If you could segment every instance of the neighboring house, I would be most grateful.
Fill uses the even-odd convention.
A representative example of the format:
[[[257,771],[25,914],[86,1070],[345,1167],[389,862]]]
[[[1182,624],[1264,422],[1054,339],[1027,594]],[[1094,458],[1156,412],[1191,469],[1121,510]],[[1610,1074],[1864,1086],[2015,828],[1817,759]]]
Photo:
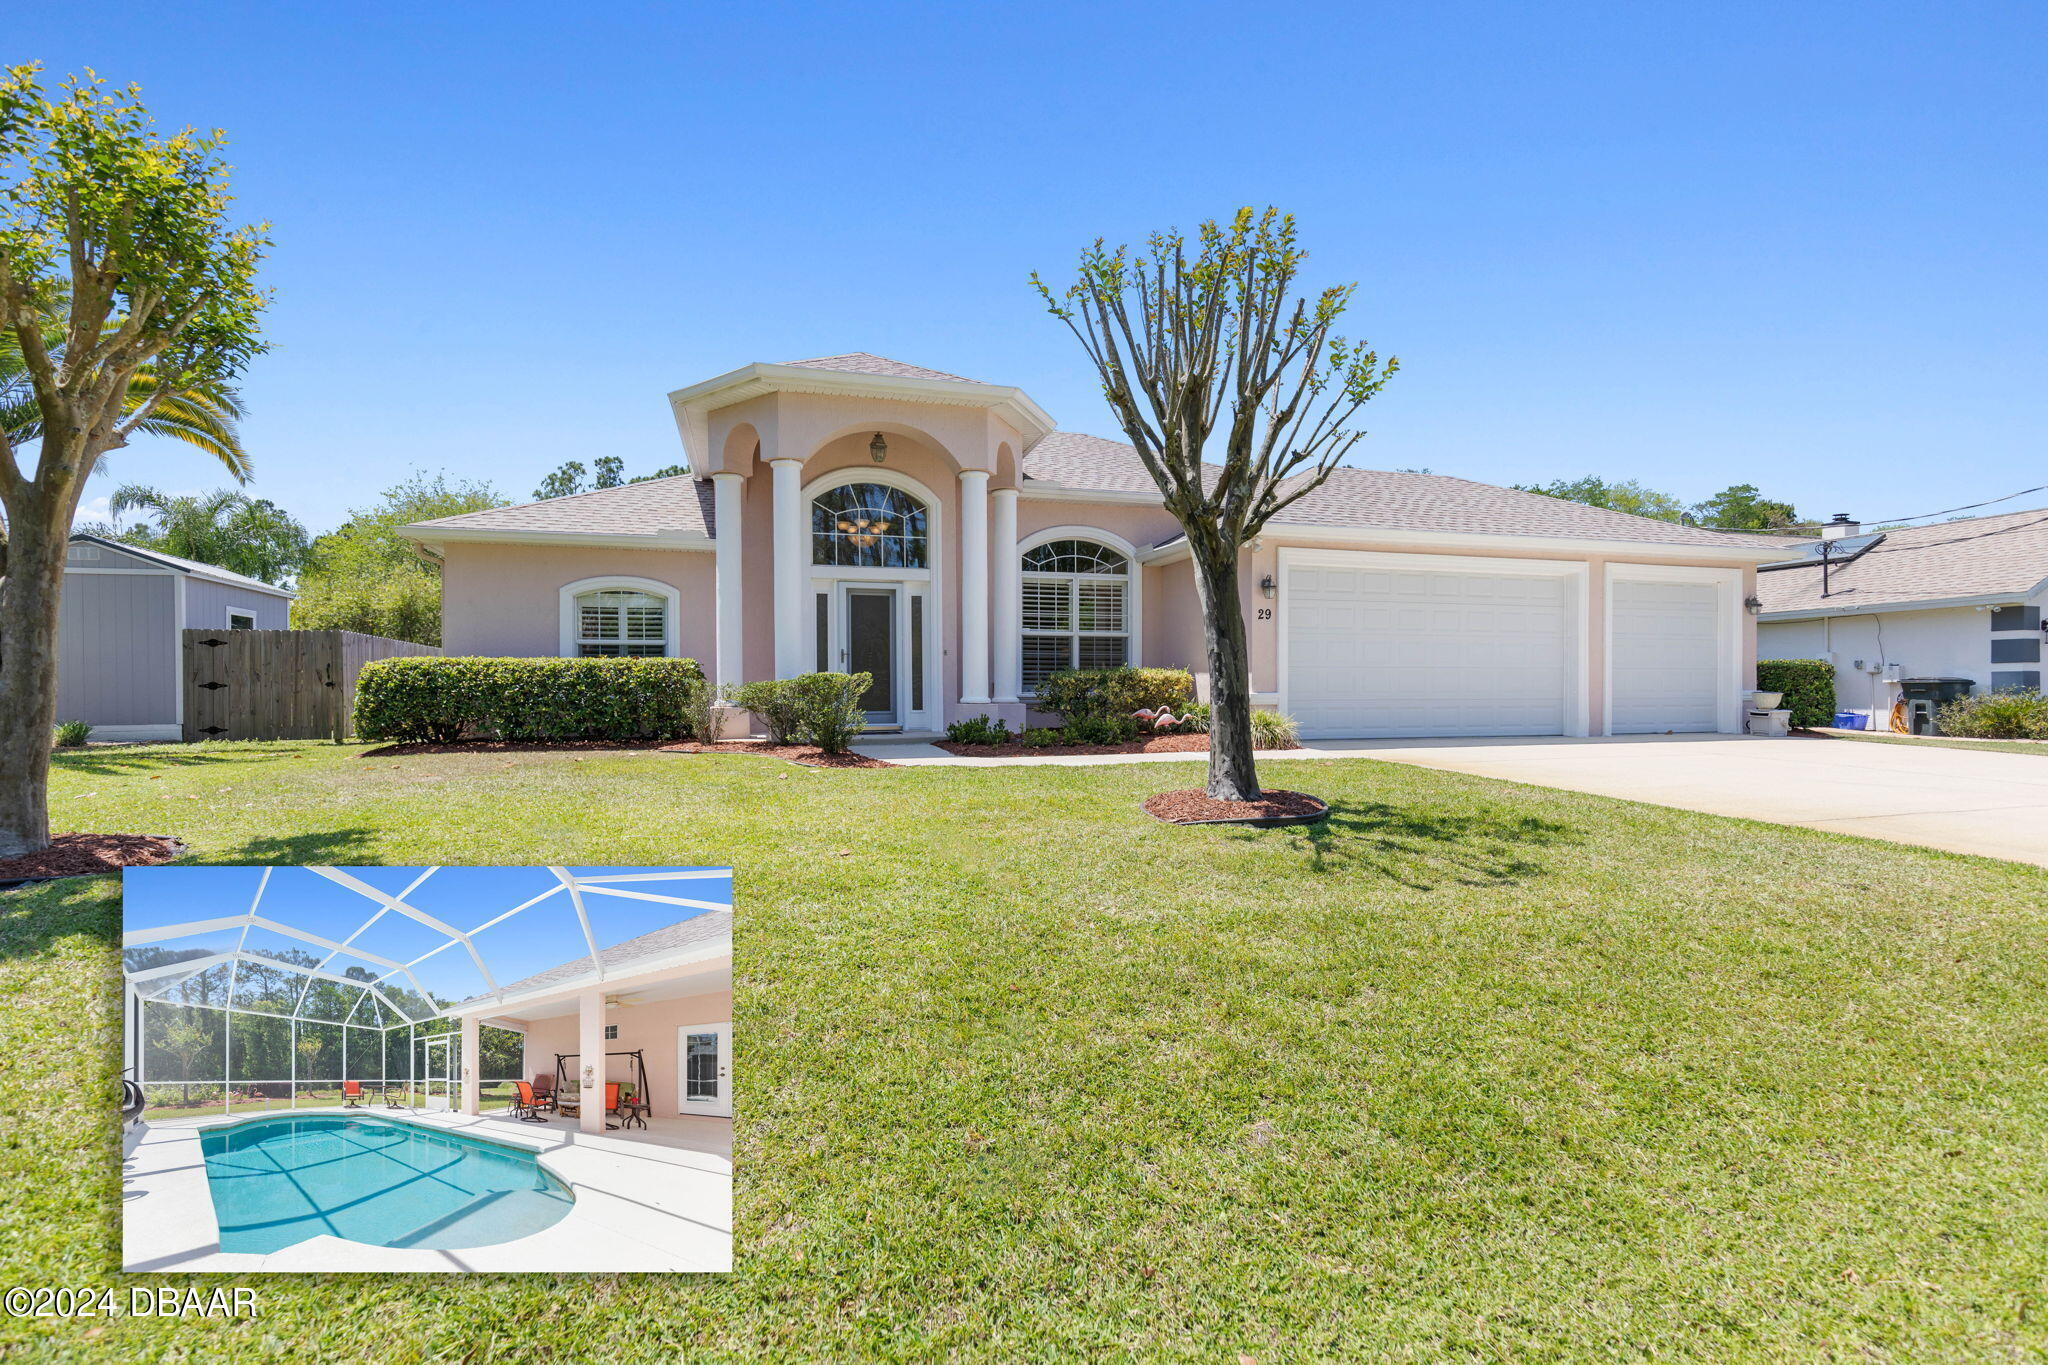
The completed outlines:
[[[1206,688],[1206,652],[1195,578],[1176,524],[1131,447],[1062,431],[1024,392],[859,353],[784,364],[753,364],[670,394],[691,474],[417,524],[404,531],[443,561],[443,641],[450,655],[692,655],[723,683],[838,669],[871,672],[870,723],[917,734],[984,712],[1021,724],[1038,685],[1053,670],[1123,663],[1188,667]],[[1782,542],[1688,527],[1454,478],[1347,468],[1275,518],[1241,565],[1255,703],[1293,714],[1309,737],[1587,734],[1740,730],[1741,694],[1752,685],[1754,565],[1783,555]]]
[[[2043,607],[2048,605],[2048,508],[1866,534],[1845,520],[1827,528],[1845,562],[1829,566],[1824,596],[1821,566],[1810,548],[1795,567],[1760,573],[1759,653],[1763,658],[1824,658],[1835,664],[1838,706],[1875,714],[1881,724],[1899,698],[1898,678],[1959,677],[1972,679],[1976,691],[2010,688],[2038,690],[2042,682]]]
[[[473,1050],[480,1025],[511,1028],[524,1034],[524,1079],[557,1075],[559,1057],[571,1087],[579,1087],[587,1073],[593,1084],[638,1081],[630,1052],[642,1054],[652,1115],[732,1118],[732,912],[710,911],[596,952],[597,965],[586,955],[447,1009],[461,1021],[463,1046]],[[605,1124],[602,1105],[586,1106],[578,1117],[584,1131],[601,1132]],[[464,1091],[465,1112],[478,1113],[475,1087]]]
[[[286,629],[292,592],[227,570],[80,532],[69,539],[59,614],[57,720],[91,723],[94,740],[152,742],[182,739],[182,630],[188,627],[220,629]]]

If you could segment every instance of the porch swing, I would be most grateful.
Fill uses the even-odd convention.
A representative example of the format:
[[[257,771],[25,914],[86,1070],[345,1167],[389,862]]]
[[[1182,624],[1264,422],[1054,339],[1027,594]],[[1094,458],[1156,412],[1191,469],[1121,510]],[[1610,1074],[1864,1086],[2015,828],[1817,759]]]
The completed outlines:
[[[623,1122],[645,1126],[645,1119],[628,1115],[628,1106],[635,1106],[643,1114],[650,1111],[651,1107],[643,1049],[605,1052],[605,1057],[622,1056],[631,1058],[634,1076],[634,1100],[622,1101],[618,1083],[604,1082],[604,1113],[618,1113]],[[572,1080],[567,1067],[567,1061],[580,1057],[580,1053],[557,1054],[555,1094],[558,1110],[569,1090]],[[571,1102],[580,1106],[583,1100],[579,1083],[577,1100]],[[605,1126],[608,1131],[617,1129],[621,1125],[607,1122]]]

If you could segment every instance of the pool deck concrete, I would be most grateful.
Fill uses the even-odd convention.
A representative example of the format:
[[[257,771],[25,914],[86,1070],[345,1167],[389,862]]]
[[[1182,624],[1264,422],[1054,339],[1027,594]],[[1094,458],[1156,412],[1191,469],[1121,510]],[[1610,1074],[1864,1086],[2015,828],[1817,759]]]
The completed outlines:
[[[322,1235],[267,1254],[222,1252],[199,1136],[208,1129],[269,1115],[170,1120],[130,1130],[123,1142],[123,1269],[128,1272],[688,1273],[730,1271],[732,1218],[731,1123],[725,1119],[657,1118],[648,1130],[588,1135],[565,1123],[531,1124],[495,1116],[302,1108],[287,1112],[292,1115],[351,1114],[464,1134],[534,1151],[541,1165],[571,1188],[576,1200],[565,1218],[536,1234],[496,1245],[455,1250],[424,1250],[378,1247]]]

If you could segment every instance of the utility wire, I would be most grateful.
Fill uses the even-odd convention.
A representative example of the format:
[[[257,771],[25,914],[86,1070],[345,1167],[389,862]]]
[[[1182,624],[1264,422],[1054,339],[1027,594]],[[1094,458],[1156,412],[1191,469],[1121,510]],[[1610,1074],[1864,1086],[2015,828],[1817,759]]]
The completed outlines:
[[[2048,484],[2020,490],[2001,497],[1933,512],[1911,516],[1869,519],[1860,524],[1886,524],[1916,521],[1994,505],[2033,493],[2048,491]],[[1799,523],[1781,527],[1773,527],[1757,533],[1764,534],[1795,534],[1825,527],[1831,523]]]

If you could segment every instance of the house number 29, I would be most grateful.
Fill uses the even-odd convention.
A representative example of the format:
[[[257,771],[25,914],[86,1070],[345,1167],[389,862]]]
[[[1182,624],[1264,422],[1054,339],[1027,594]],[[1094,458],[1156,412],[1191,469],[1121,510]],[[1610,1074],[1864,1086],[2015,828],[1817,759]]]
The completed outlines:
[[[1256,619],[1261,620],[1268,620],[1273,618],[1273,608],[1257,608]]]

